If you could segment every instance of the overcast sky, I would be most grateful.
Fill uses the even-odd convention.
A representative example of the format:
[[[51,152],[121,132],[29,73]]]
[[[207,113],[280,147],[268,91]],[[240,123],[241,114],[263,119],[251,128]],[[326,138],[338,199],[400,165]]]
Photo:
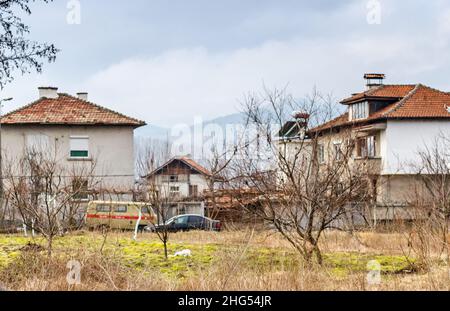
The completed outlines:
[[[43,85],[57,86],[64,92],[88,91],[92,101],[146,121],[151,124],[169,126],[181,122],[192,123],[195,115],[208,119],[235,112],[244,93],[260,90],[264,83],[268,88],[288,86],[289,91],[300,98],[316,87],[323,93],[333,93],[338,100],[364,88],[363,72],[384,72],[387,76],[387,83],[422,83],[450,92],[450,1],[438,0],[381,0],[381,24],[368,23],[368,0],[341,1],[257,0],[135,0],[131,1],[107,0],[81,0],[81,24],[67,24],[68,0],[56,0],[52,3],[33,5],[33,15],[24,19],[31,27],[31,38],[54,43],[61,51],[55,63],[44,66],[44,74],[19,77],[2,92],[2,96],[14,96],[14,103],[8,103],[7,111],[37,99],[37,87]]]

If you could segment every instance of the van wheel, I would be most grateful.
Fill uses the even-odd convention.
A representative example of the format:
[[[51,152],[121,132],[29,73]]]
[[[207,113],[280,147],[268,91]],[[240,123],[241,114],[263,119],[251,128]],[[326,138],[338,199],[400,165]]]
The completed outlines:
[[[141,225],[139,226],[138,227],[138,232],[143,233],[145,229],[146,226],[145,225]]]
[[[104,225],[100,225],[99,228],[99,229],[102,233],[103,235],[108,229],[109,231],[109,226],[102,224]]]

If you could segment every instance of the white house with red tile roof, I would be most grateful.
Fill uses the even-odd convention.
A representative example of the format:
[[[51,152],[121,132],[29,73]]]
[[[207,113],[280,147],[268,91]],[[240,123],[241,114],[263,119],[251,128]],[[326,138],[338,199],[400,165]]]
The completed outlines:
[[[306,135],[318,137],[323,145],[335,144],[329,148],[317,148],[322,151],[320,156],[325,161],[333,159],[336,151],[335,145],[340,146],[346,142],[339,140],[339,134],[350,128],[356,143],[352,161],[366,161],[378,169],[374,176],[375,192],[377,208],[373,218],[382,219],[400,217],[408,217],[405,213],[405,207],[411,198],[411,191],[416,185],[415,180],[421,160],[419,152],[431,147],[439,137],[444,136],[450,139],[450,93],[434,89],[421,84],[403,85],[383,85],[384,74],[366,74],[365,77],[368,81],[366,90],[355,94],[340,102],[347,107],[345,112],[337,118],[308,130]],[[295,139],[289,138],[294,147]]]
[[[89,165],[95,162],[95,170],[93,174],[96,180],[94,190],[103,189],[124,195],[123,199],[130,199],[130,192],[134,186],[134,130],[146,123],[87,101],[87,93],[80,93],[76,96],[57,92],[57,88],[49,87],[39,88],[39,99],[28,105],[8,113],[1,118],[2,130],[1,130],[3,162],[4,168],[8,162],[21,157],[30,148],[42,148],[55,154],[58,160],[68,167]]]
[[[350,127],[369,134],[377,134],[372,142],[373,146],[368,146],[371,150],[371,156],[380,158],[382,165],[382,174],[400,174],[411,173],[412,164],[418,162],[418,151],[430,146],[440,134],[450,137],[450,93],[437,90],[420,84],[412,85],[381,85],[372,85],[369,90],[355,95],[340,102],[348,107],[346,112],[337,118],[310,130],[311,133],[319,133],[323,134],[330,133],[345,127]]]

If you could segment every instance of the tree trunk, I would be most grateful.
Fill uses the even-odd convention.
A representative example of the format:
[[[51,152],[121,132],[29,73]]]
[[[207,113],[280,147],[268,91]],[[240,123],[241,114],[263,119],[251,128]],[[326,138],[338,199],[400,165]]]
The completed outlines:
[[[313,251],[316,257],[317,263],[322,266],[323,262],[323,257],[321,252],[318,246],[316,245],[315,244]]]
[[[47,254],[49,258],[52,256],[52,248],[53,240],[53,236],[49,236],[47,240]]]
[[[320,249],[317,244],[310,242],[311,247],[306,247],[306,249],[305,250],[301,252],[306,263],[309,266],[313,264],[313,257],[315,257],[316,261],[319,265],[323,265],[323,257],[321,252]]]
[[[313,254],[312,250],[306,248],[305,250],[300,252],[302,255],[306,265],[309,267],[312,265],[312,260]]]
[[[163,241],[164,247],[164,254],[166,261],[168,258],[168,253],[167,244],[167,240],[165,240]]]

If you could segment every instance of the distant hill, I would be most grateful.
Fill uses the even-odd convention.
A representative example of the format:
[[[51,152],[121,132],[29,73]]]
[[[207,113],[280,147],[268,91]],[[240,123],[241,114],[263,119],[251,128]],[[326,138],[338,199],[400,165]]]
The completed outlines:
[[[167,140],[168,136],[169,134],[170,136],[170,129],[153,125],[146,125],[146,126],[139,128],[135,131],[135,135],[136,137],[145,138],[149,138],[157,140]]]
[[[150,138],[154,140],[167,140],[168,136],[170,139],[171,130],[172,129],[168,128],[152,125],[151,124],[146,126],[139,128],[135,131],[135,136],[142,138]],[[223,128],[230,124],[245,124],[245,117],[243,113],[235,113],[229,115],[223,116],[210,120],[205,121],[204,125],[212,124],[216,124]]]
[[[209,121],[206,121],[205,124],[212,124],[210,123],[216,124],[222,127],[226,126],[228,124],[244,124],[245,122],[245,115],[242,113],[236,113],[232,114],[216,118]]]

